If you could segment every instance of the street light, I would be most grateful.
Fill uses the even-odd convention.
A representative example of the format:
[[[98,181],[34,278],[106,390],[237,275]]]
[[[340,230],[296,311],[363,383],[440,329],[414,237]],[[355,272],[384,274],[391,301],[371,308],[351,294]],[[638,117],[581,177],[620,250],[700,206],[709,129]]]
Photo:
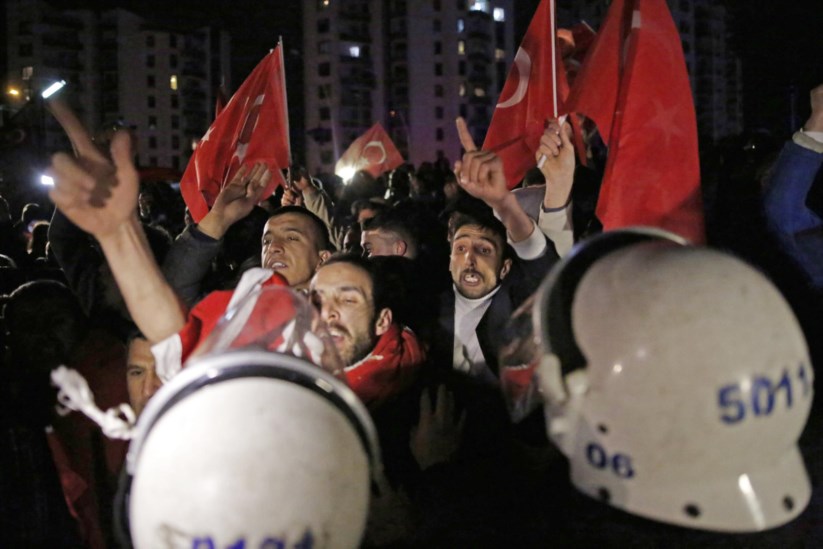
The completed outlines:
[[[11,87],[7,89],[7,94],[15,98],[20,96],[20,90],[16,88],[12,87]]]

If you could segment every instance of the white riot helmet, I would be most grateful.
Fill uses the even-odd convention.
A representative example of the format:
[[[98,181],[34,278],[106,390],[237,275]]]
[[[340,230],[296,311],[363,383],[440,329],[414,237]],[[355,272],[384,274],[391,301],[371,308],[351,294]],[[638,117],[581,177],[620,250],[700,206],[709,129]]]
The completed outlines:
[[[128,541],[138,548],[171,547],[354,547],[359,544],[367,519],[371,480],[380,474],[380,457],[375,430],[365,406],[341,379],[303,358],[260,350],[292,340],[288,347],[317,350],[322,339],[313,334],[300,335],[300,322],[283,322],[292,315],[269,314],[257,323],[254,312],[243,306],[228,314],[244,326],[275,327],[276,333],[258,337],[234,329],[238,323],[226,322],[211,339],[247,342],[244,349],[222,350],[211,344],[211,353],[197,357],[152,397],[140,418],[128,454],[119,498],[120,530],[131,533]],[[262,292],[275,298],[268,301],[299,310],[293,318],[310,316],[311,306],[285,289]],[[254,295],[254,303],[266,303]]]
[[[539,370],[540,385],[546,401],[548,435],[570,459],[572,482],[578,489],[613,506],[641,516],[693,528],[732,532],[758,531],[778,526],[798,516],[810,500],[810,484],[797,443],[812,404],[813,371],[799,324],[784,299],[763,275],[732,256],[705,248],[686,246],[678,237],[661,231],[642,229],[608,232],[580,245],[554,269],[539,291],[533,311],[536,344],[544,350]]]

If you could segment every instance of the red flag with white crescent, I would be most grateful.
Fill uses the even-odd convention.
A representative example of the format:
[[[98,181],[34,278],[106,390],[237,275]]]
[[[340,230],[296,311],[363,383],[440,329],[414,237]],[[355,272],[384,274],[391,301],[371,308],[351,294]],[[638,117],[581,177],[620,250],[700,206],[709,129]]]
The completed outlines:
[[[262,60],[236,92],[206,132],[191,157],[180,184],[181,192],[194,220],[198,222],[205,216],[219,193],[242,165],[251,165],[257,162],[264,162],[273,172],[273,178],[261,197],[266,198],[272,194],[277,185],[285,183],[281,171],[290,165],[290,150],[282,46],[279,45]]]
[[[554,28],[554,0],[541,0],[518,50],[495,109],[482,149],[496,152],[503,162],[509,188],[515,187],[522,179],[526,172],[536,164],[534,156],[539,146],[539,141],[548,120],[557,117],[562,110],[562,90],[567,88],[563,63],[557,50]]]
[[[368,171],[372,176],[377,177],[384,172],[392,170],[402,165],[404,160],[401,154],[380,123],[378,122],[352,143],[335,165],[335,174],[345,179],[355,172],[361,170]]]
[[[606,230],[635,225],[659,227],[676,233],[696,243],[705,242],[695,109],[680,37],[665,0],[614,0],[566,103],[568,110],[584,114],[595,122],[603,139],[609,146],[606,168],[596,211]]]

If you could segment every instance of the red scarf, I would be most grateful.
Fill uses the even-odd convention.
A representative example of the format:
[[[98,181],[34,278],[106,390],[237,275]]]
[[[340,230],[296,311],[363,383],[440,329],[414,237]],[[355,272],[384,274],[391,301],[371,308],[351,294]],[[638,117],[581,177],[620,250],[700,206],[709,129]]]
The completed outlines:
[[[411,386],[425,358],[425,354],[415,334],[409,328],[401,328],[397,323],[392,323],[387,331],[381,335],[372,351],[362,360],[345,368],[346,378],[352,389],[369,408],[373,410]]]
[[[373,410],[411,386],[425,358],[425,354],[415,334],[409,328],[401,328],[397,323],[392,323],[387,331],[380,336],[373,350],[363,360],[345,368],[345,376],[350,386],[362,401]],[[233,291],[218,291],[210,294],[191,311],[187,325],[178,334],[182,339],[183,361],[209,335],[223,315],[232,296]],[[286,286],[285,280],[278,275],[274,275],[261,286]]]

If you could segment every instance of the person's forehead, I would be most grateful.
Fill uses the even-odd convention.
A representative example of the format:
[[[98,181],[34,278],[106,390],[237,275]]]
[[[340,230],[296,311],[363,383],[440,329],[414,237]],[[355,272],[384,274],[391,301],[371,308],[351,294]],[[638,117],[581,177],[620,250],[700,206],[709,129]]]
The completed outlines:
[[[383,239],[390,239],[394,237],[394,234],[388,231],[381,229],[372,229],[368,230],[363,230],[362,235],[363,239],[372,239],[376,238]]]
[[[371,297],[372,289],[371,279],[368,273],[359,267],[351,264],[341,262],[323,266],[318,270],[313,279],[311,285],[312,289],[324,291],[337,291],[352,290],[359,291],[367,297]]]
[[[272,232],[276,231],[295,230],[307,235],[314,236],[313,223],[311,219],[303,215],[295,213],[285,213],[269,218],[264,228],[264,233]]]
[[[139,337],[131,340],[128,346],[129,361],[139,360],[149,362],[153,362],[154,360],[151,350],[151,343],[145,339],[139,338]]]
[[[496,246],[500,247],[500,238],[493,230],[477,225],[463,225],[455,231],[453,239],[454,242],[461,239],[480,240],[488,241]]]

